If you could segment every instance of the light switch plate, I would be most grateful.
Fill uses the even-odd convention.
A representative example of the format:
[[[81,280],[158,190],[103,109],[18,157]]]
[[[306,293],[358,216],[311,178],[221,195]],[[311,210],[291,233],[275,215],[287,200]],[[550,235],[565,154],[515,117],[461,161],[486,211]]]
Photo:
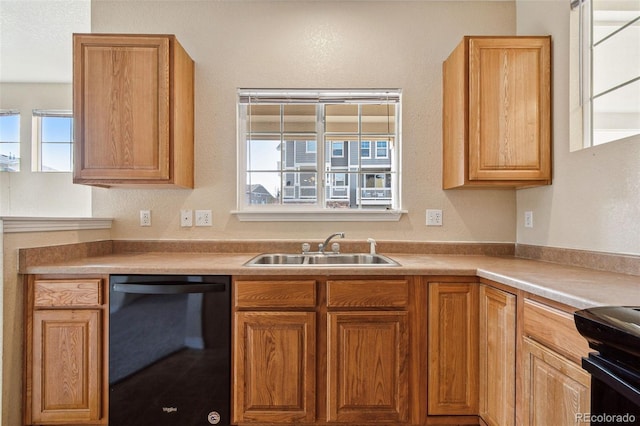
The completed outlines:
[[[427,209],[426,212],[426,225],[429,226],[442,226],[442,210],[436,209]]]
[[[195,215],[196,221],[195,226],[199,227],[206,226],[212,226],[212,214],[211,210],[197,210],[195,211]]]

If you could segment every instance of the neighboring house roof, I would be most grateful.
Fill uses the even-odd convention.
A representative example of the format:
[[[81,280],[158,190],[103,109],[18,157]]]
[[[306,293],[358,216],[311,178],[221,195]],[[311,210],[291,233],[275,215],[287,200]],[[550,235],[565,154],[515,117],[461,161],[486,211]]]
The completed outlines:
[[[260,199],[267,203],[272,202],[277,199],[262,185],[258,184],[246,185],[246,192],[247,196],[256,199]]]
[[[247,185],[247,192],[256,194],[257,193],[261,193],[267,195],[271,195],[271,194],[263,185],[259,184],[253,184],[251,185]]]

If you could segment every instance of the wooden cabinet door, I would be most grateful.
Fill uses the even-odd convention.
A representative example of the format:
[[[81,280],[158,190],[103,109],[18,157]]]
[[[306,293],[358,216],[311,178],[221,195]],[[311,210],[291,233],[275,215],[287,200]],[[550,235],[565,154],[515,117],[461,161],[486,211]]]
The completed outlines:
[[[64,310],[37,310],[33,313],[32,398],[32,409],[31,415],[33,423],[38,424],[58,423],[75,424],[95,422],[101,418],[101,386],[101,350],[101,309]]]
[[[550,37],[506,37],[502,38],[470,37],[469,45],[469,180],[535,180],[550,179],[551,161],[551,144],[550,75]]]
[[[169,121],[170,117],[169,98],[169,40],[165,37],[106,37],[97,35],[76,38],[76,56],[75,72],[76,86],[75,125],[78,129],[76,141],[80,142],[79,173],[86,178],[127,179],[137,176],[153,179],[169,179]]]
[[[385,312],[327,312],[328,367],[327,376],[327,420],[334,422],[348,422],[354,424],[365,424],[369,422],[391,422],[397,424],[406,422],[408,418],[408,369],[409,355],[408,312]]]
[[[233,391],[233,423],[254,422],[280,422],[284,423],[309,422],[315,421],[315,358],[316,324],[314,312],[265,312],[235,312],[233,357],[234,367],[232,383]]]
[[[478,283],[429,283],[428,330],[429,357],[428,364],[428,415],[478,415]]]
[[[465,187],[514,187],[551,184],[551,39],[547,36],[495,37],[491,36],[466,36],[443,64],[443,189]]]
[[[516,296],[483,284],[480,288],[479,325],[479,389],[480,416],[488,426],[513,426],[515,422],[515,417],[516,323]]]
[[[74,182],[99,185],[154,184],[193,187],[193,62],[173,36],[156,35],[76,34],[74,38]]]
[[[524,336],[523,341],[523,379],[522,418],[523,426],[571,425],[584,424],[575,422],[577,413],[590,413],[590,376],[577,365],[549,349]]]

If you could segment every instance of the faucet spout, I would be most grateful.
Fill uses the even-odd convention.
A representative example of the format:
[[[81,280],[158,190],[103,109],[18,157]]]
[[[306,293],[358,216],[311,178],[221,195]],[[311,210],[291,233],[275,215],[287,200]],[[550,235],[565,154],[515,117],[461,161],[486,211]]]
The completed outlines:
[[[331,234],[324,242],[319,244],[319,252],[324,253],[325,253],[325,250],[329,243],[334,237],[338,237],[342,238],[346,237],[344,232],[339,232],[337,233]]]

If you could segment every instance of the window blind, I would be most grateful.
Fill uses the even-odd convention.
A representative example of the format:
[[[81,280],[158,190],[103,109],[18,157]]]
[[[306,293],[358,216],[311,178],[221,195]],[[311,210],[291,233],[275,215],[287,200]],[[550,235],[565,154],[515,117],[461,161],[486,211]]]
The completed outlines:
[[[34,109],[31,114],[35,117],[72,117],[72,111],[68,110],[52,110]]]
[[[238,89],[238,99],[241,104],[264,103],[326,103],[330,104],[343,103],[400,103],[400,89],[363,90],[361,91],[321,90],[298,90],[294,91],[284,90],[254,89],[250,90],[244,89]]]

